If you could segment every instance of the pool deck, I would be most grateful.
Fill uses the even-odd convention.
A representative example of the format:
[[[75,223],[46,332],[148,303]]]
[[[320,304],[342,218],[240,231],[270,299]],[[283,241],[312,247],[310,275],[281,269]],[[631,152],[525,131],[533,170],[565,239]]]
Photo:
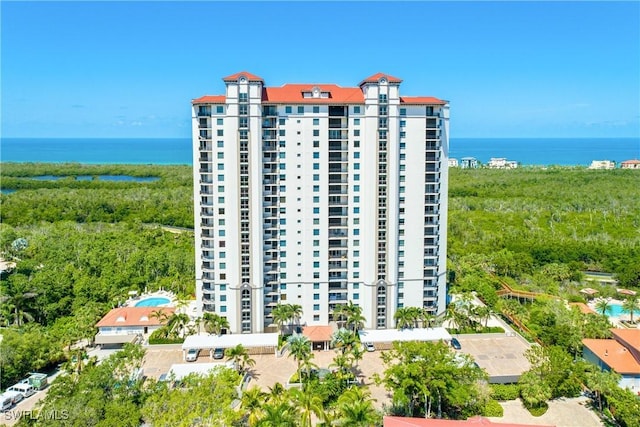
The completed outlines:
[[[174,294],[170,292],[164,291],[155,291],[157,292],[147,293],[143,294],[134,298],[130,298],[125,304],[127,306],[133,307],[140,302],[148,299],[159,298],[168,299],[170,302],[163,304],[157,306],[160,307],[174,307],[175,305],[176,298]]]
[[[630,313],[623,312],[619,314],[607,314],[607,317],[614,327],[619,328],[623,328],[627,329],[630,327],[625,325],[620,321],[630,321]],[[622,306],[623,302],[622,300],[611,298],[606,298],[610,305]],[[600,314],[596,306],[597,302],[601,299],[597,298],[586,304],[597,313]],[[634,312],[634,321],[636,318],[640,318],[640,313]],[[640,323],[636,327],[640,329]]]

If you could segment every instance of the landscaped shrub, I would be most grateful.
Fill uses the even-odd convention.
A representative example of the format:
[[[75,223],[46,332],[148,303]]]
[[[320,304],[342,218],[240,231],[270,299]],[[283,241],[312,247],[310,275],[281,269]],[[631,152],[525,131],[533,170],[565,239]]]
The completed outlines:
[[[504,411],[502,407],[497,401],[493,399],[488,401],[482,411],[482,415],[488,417],[503,417]]]
[[[546,402],[542,404],[542,405],[534,407],[528,408],[529,407],[525,408],[530,412],[531,415],[535,417],[539,417],[545,414],[549,408],[547,403]]]
[[[164,331],[160,328],[152,333],[149,337],[149,344],[181,344],[184,342],[184,338],[168,338],[164,335]]]
[[[491,397],[497,401],[503,401],[514,400],[520,397],[520,386],[517,384],[490,384],[491,392]]]

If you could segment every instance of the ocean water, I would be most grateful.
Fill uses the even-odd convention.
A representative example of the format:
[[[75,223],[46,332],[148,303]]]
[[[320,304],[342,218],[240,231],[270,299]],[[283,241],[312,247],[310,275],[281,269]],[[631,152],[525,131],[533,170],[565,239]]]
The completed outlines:
[[[0,162],[74,162],[92,164],[183,164],[190,165],[192,161],[191,140],[187,138],[161,139],[108,139],[62,138],[53,139],[33,138],[1,138],[0,143]],[[491,157],[505,157],[525,165],[588,166],[592,160],[612,160],[618,162],[640,157],[640,138],[451,138],[449,156],[453,158],[474,157],[483,163],[487,163]]]

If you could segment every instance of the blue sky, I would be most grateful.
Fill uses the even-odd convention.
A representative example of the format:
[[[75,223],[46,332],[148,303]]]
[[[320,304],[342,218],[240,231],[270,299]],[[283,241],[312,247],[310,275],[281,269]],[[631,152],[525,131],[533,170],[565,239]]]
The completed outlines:
[[[1,7],[1,129],[3,137],[190,137],[190,100],[201,95],[225,93],[221,77],[245,70],[261,76],[270,87],[290,83],[336,83],[343,86],[356,86],[362,79],[380,71],[402,78],[401,94],[435,96],[451,101],[451,137],[640,137],[640,2],[625,2],[293,2],[189,2],[2,2]]]

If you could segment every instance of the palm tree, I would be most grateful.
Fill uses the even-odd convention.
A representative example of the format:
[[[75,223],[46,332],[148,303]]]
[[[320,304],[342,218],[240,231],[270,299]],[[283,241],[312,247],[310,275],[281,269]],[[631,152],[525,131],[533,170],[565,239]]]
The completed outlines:
[[[4,295],[0,297],[0,301],[7,311],[11,313],[13,324],[19,327],[26,323],[34,320],[33,315],[27,311],[29,308],[29,300],[34,298],[38,295],[33,289],[30,283],[31,278],[19,273],[10,275],[3,290]]]
[[[348,316],[346,323],[346,326],[350,326],[349,325],[353,326],[353,332],[355,333],[358,329],[362,329],[364,327],[364,323],[367,319],[362,315],[360,306],[360,310],[357,311]]]
[[[239,373],[244,373],[247,367],[251,367],[255,365],[255,360],[250,357],[248,351],[242,344],[238,344],[238,345],[232,348],[227,349],[226,354],[228,360],[233,362],[237,369]]]
[[[337,304],[334,308],[332,312],[332,316],[335,321],[337,322],[339,327],[340,327],[340,322],[345,322],[347,317],[346,316],[346,312],[345,308],[346,306],[342,304]],[[343,323],[342,328],[346,325]]]
[[[283,326],[290,318],[289,310],[288,305],[278,304],[272,309],[271,313],[274,322],[278,327],[280,334],[283,334]]]
[[[293,407],[287,402],[282,401],[278,403],[270,403],[263,405],[263,414],[257,421],[255,425],[257,427],[296,427],[297,425],[296,412],[294,407]]]
[[[315,415],[319,420],[326,421],[326,413],[323,406],[323,399],[318,395],[314,393],[304,392],[302,390],[294,389],[291,392],[291,396],[294,404],[298,409],[300,417],[300,421],[298,425],[302,427],[313,427],[312,416]]]
[[[479,319],[480,324],[484,323],[484,325],[485,329],[488,325],[488,321],[491,315],[491,309],[486,306],[482,305],[480,306],[476,306],[474,310],[475,314]]]
[[[301,367],[302,361],[311,355],[311,344],[308,338],[304,335],[294,334],[287,340],[289,348],[290,356],[293,356],[297,363],[297,370],[298,378],[302,384],[301,371]]]
[[[221,316],[215,313],[210,313],[208,312],[203,314],[202,319],[203,324],[206,332],[210,334],[221,335],[223,329],[228,329],[230,326],[228,321],[226,317]]]
[[[271,387],[269,387],[269,392],[267,396],[267,400],[271,403],[278,403],[284,400],[285,396],[286,389],[284,387],[281,383],[277,382]]]
[[[369,427],[377,425],[380,421],[379,416],[376,412],[373,406],[373,400],[369,398],[369,393],[357,387],[352,387],[347,390],[338,398],[337,407],[337,421],[334,425],[354,427]]]
[[[190,320],[189,316],[183,313],[174,312],[172,316],[168,320],[167,326],[171,334],[175,336],[182,337],[185,335],[186,327]]]
[[[623,300],[622,308],[623,310],[630,313],[630,323],[634,323],[633,316],[635,311],[640,312],[640,298],[636,295],[630,295]]]
[[[296,323],[299,327],[300,325],[300,320],[303,314],[302,306],[297,304],[290,304],[288,309],[290,317],[291,323]]]
[[[149,317],[157,319],[160,324],[162,324],[166,322],[169,318],[166,311],[160,308],[151,312]]]
[[[394,319],[396,322],[396,329],[402,329],[410,327],[412,323],[413,317],[412,313],[408,309],[408,307],[403,307],[397,309],[394,315]]]
[[[246,412],[247,422],[250,427],[255,426],[260,417],[263,416],[262,406],[264,405],[267,397],[267,393],[263,392],[259,387],[255,386],[250,389],[243,392],[241,400],[241,407]]]
[[[610,311],[610,307],[611,307],[610,303],[607,299],[603,298],[601,298],[596,302],[595,306],[598,311],[603,315],[601,316],[606,316],[607,311]]]
[[[331,345],[336,348],[340,349],[342,354],[346,353],[346,352],[351,350],[358,342],[355,332],[342,328],[332,334]]]

